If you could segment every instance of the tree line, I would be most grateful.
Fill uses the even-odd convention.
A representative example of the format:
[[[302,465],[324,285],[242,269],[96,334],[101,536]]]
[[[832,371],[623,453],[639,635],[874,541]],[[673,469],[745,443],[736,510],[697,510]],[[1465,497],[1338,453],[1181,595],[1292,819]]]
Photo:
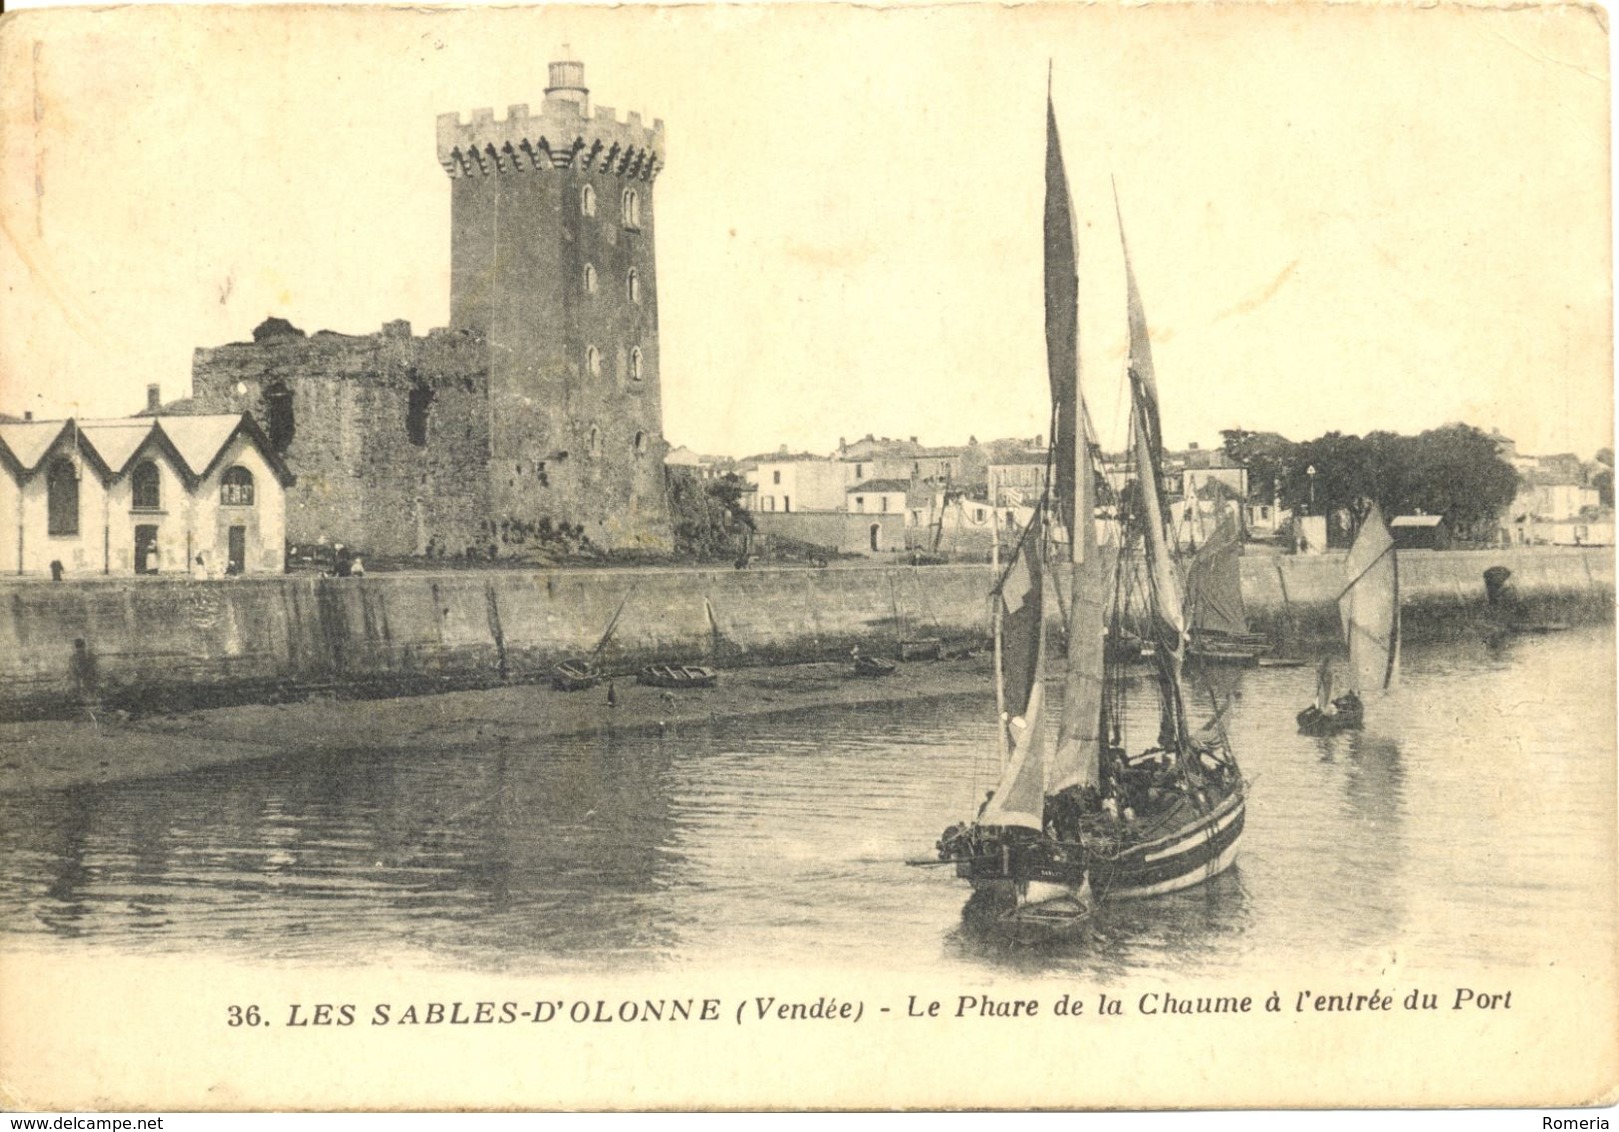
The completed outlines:
[[[1500,455],[1496,443],[1480,430],[1466,425],[1449,425],[1410,436],[1378,431],[1359,436],[1332,431],[1312,440],[1297,443],[1276,433],[1234,429],[1222,431],[1225,452],[1248,469],[1249,502],[1278,505],[1299,514],[1327,515],[1329,540],[1338,544],[1351,538],[1374,500],[1387,517],[1412,514],[1442,515],[1457,538],[1489,542],[1519,487],[1518,471]]]

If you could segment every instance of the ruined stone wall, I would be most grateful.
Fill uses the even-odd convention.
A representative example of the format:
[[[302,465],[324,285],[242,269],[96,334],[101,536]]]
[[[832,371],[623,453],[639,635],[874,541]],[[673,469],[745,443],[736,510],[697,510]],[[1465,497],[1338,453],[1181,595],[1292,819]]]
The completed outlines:
[[[489,542],[489,417],[487,349],[481,335],[436,331],[424,339],[410,336],[408,324],[394,323],[375,336],[349,336],[323,332],[307,337],[292,328],[260,334],[257,341],[197,350],[193,361],[194,400],[199,411],[250,412],[264,425],[298,479],[287,495],[287,537],[295,543],[340,542],[369,554],[418,555],[437,549],[454,555]],[[290,431],[278,398],[290,393]]]

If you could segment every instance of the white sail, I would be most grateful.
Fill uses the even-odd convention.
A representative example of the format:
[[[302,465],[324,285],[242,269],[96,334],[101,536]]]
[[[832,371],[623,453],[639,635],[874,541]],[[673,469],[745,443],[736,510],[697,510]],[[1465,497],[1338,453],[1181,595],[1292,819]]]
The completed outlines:
[[[1340,619],[1349,650],[1348,682],[1352,690],[1361,693],[1389,688],[1397,678],[1399,655],[1399,609],[1397,556],[1381,511],[1374,502],[1362,525],[1346,562],[1346,587],[1339,600]]]
[[[1043,826],[1046,768],[1042,730],[1046,641],[1044,609],[1043,526],[1037,511],[999,588],[1000,669],[997,675],[1005,714],[998,724],[1002,729],[1008,759],[1000,780],[978,820],[985,825],[1020,826],[1040,830]]]

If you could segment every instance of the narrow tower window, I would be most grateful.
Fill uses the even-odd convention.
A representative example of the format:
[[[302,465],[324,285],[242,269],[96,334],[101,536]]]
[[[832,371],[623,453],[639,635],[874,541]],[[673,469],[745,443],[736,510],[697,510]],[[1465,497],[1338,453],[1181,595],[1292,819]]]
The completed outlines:
[[[279,453],[284,454],[293,442],[295,431],[294,392],[281,382],[277,382],[265,391],[264,398],[266,409],[266,432],[273,448]]]
[[[601,439],[601,433],[599,427],[592,426],[589,433],[588,448],[589,454],[593,457],[597,457],[601,455],[602,448]]]
[[[636,347],[631,350],[629,357],[629,370],[630,378],[634,381],[641,381],[643,376],[642,355],[640,348]]]
[[[628,272],[627,283],[627,295],[630,302],[635,303],[640,303],[640,293],[639,278],[637,270],[633,268]]]
[[[587,263],[584,268],[583,279],[583,285],[585,293],[590,294],[596,293],[597,287],[597,275],[596,270],[592,264]]]
[[[590,376],[599,376],[600,372],[601,363],[599,350],[593,345],[589,345],[586,351],[586,358],[587,370]]]
[[[624,227],[628,229],[638,229],[640,225],[639,198],[636,189],[625,189],[622,199],[622,222]]]
[[[580,195],[581,214],[586,217],[594,217],[596,213],[596,195],[593,186],[587,184],[582,187]]]
[[[409,392],[407,410],[407,435],[410,443],[418,447],[425,447],[427,443],[429,412],[435,396],[434,392],[430,387],[423,385],[414,385]]]
[[[634,451],[637,456],[644,455],[648,447],[648,438],[646,432],[642,431],[638,431],[635,435],[634,442]]]

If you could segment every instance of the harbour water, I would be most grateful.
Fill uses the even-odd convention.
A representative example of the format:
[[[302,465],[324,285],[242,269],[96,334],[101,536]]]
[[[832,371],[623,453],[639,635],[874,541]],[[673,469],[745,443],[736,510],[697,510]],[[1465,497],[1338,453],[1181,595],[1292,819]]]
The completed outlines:
[[[1407,647],[1401,688],[1369,703],[1366,732],[1319,740],[1298,735],[1292,717],[1314,695],[1313,667],[1228,672],[1230,738],[1253,788],[1237,867],[1201,890],[1102,910],[1087,935],[1044,946],[1019,945],[962,920],[967,890],[948,869],[906,866],[906,858],[927,857],[944,825],[968,817],[994,778],[991,695],[683,726],[662,735],[608,732],[529,748],[494,740],[423,755],[368,752],[245,763],[157,779],[0,797],[0,925],[11,948],[197,953],[249,962],[336,965],[392,961],[434,968],[522,973],[753,966],[859,967],[867,970],[1073,972],[1104,983],[1149,971],[1211,976],[1309,956],[1345,971],[1468,967],[1541,968],[1615,944],[1614,632],[1600,626],[1489,643],[1476,633]]]

